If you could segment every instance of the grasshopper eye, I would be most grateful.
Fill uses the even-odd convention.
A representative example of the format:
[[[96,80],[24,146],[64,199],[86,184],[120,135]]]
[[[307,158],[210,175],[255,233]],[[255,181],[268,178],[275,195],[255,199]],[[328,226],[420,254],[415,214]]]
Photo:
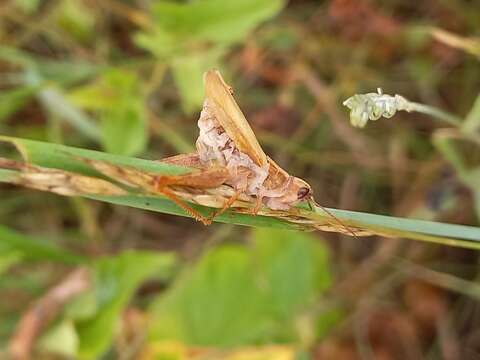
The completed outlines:
[[[310,195],[310,189],[306,187],[302,187],[298,190],[297,194],[297,198],[298,200],[302,200],[309,197]]]

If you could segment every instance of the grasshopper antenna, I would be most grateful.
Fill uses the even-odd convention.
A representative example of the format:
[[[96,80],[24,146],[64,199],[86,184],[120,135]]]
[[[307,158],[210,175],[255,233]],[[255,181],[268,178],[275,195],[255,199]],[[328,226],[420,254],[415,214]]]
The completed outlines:
[[[354,231],[330,211],[323,206],[317,203],[314,199],[310,199],[308,202],[310,209],[313,211],[315,207],[319,208],[332,218],[348,232],[349,234],[358,239],[358,238]],[[313,202],[313,207],[312,205]]]

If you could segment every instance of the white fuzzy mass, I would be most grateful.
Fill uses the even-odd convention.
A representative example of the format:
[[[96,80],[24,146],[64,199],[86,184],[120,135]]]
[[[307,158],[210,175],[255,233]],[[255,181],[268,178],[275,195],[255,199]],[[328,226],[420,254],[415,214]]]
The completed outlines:
[[[227,134],[210,109],[209,100],[206,98],[198,123],[200,133],[196,143],[197,150],[200,157],[201,162],[205,164],[219,164],[227,167],[230,171],[232,175],[229,184],[236,189],[244,190],[249,195],[259,195],[265,191],[263,184],[269,173],[269,165],[261,167],[254,163],[248,155],[242,152],[236,147],[234,142]],[[240,174],[247,174],[247,176],[237,176]]]

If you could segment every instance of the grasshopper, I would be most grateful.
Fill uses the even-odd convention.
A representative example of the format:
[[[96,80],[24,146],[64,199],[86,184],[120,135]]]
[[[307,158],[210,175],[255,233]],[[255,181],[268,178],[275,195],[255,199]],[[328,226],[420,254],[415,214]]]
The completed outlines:
[[[257,214],[262,205],[273,210],[289,210],[301,201],[313,201],[312,190],[309,184],[301,179],[290,175],[270,158],[265,154],[247,120],[234,99],[232,89],[223,79],[219,71],[211,70],[204,74],[205,91],[206,96],[201,114],[198,123],[200,134],[196,142],[196,152],[188,154],[182,154],[161,160],[162,162],[196,168],[197,172],[176,176],[159,176],[155,178],[154,185],[156,191],[168,197],[180,206],[195,218],[207,225],[211,223],[214,218],[232,206],[241,194],[257,198],[252,214]],[[208,218],[199,213],[184,202],[172,191],[172,187],[214,188],[225,184],[231,186],[235,192],[230,198],[226,200],[223,206]]]
[[[120,166],[103,161],[80,157],[75,158],[90,165],[102,174],[121,184],[144,193],[161,194],[169,198],[197,220],[209,226],[215,217],[233,206],[243,212],[258,213],[263,205],[266,209],[261,210],[266,214],[286,218],[290,221],[310,225],[316,228],[327,229],[355,235],[351,229],[347,227],[325,208],[321,208],[344,229],[328,224],[324,226],[303,217],[300,212],[291,209],[301,202],[308,202],[311,208],[315,203],[310,185],[302,179],[290,175],[269,157],[265,154],[241,110],[234,99],[232,88],[226,84],[218,70],[210,70],[204,74],[206,98],[198,122],[199,136],[196,142],[196,153],[182,154],[160,160],[161,162],[194,168],[191,172],[180,175],[159,175],[126,166]],[[126,191],[112,183],[103,180],[61,171],[42,168],[10,161],[0,158],[0,168],[15,169],[21,170],[21,176],[17,183],[30,187],[59,193],[66,195],[93,194],[123,195]],[[217,208],[209,217],[204,216],[187,203],[187,201]]]

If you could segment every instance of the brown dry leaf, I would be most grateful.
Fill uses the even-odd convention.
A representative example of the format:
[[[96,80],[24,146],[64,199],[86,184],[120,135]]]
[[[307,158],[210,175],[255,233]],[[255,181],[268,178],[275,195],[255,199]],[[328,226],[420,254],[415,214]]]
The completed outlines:
[[[313,358],[317,360],[356,360],[360,358],[357,352],[355,343],[352,338],[344,339],[331,338],[327,338],[320,343],[315,349],[313,354]]]
[[[74,298],[80,294],[84,293],[92,288],[92,275],[88,268],[80,267],[73,271],[63,280],[51,289],[34,303],[30,307],[23,315],[17,326],[14,334],[9,344],[9,350],[12,359],[32,359],[31,352],[36,341],[43,331],[59,314],[65,305]]]
[[[84,158],[77,158],[91,166],[102,174],[122,184],[133,188],[140,189],[146,192],[154,192],[154,186],[156,175],[142,171],[132,167],[115,165],[104,161],[95,160]]]
[[[438,41],[448,46],[465,51],[466,52],[475,56],[480,57],[480,38],[476,37],[464,37],[442,29],[433,27],[430,31],[431,35]]]
[[[329,16],[333,21],[341,35],[351,39],[359,39],[368,34],[374,34],[383,37],[396,34],[400,29],[401,25],[397,20],[392,17],[382,13],[378,7],[371,3],[363,0],[333,0],[330,4],[328,12]]]
[[[381,358],[390,359],[398,358],[405,359],[421,359],[422,346],[419,331],[414,318],[408,313],[400,309],[393,308],[378,308],[372,311],[368,316],[368,322],[365,330],[368,335],[368,339],[374,352],[380,354]]]
[[[0,158],[0,168],[9,169],[13,169],[19,171],[18,176],[13,179],[12,183],[34,189],[51,192],[66,196],[93,195],[124,195],[128,193],[119,187],[107,181],[92,177],[81,175],[66,171],[41,167],[23,163],[13,160]]]
[[[436,327],[438,321],[443,317],[447,316],[448,309],[449,305],[445,291],[421,280],[411,279],[405,284],[405,288],[403,294],[405,304],[412,314],[421,324],[425,330],[433,331]]]

